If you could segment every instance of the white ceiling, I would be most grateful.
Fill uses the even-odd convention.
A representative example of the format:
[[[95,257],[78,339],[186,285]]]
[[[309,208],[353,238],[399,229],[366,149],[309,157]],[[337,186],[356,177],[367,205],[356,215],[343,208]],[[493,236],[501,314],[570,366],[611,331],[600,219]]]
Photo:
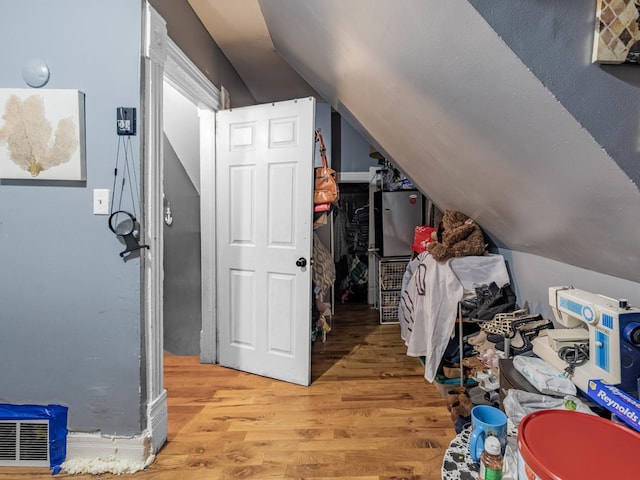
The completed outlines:
[[[639,282],[640,224],[628,220],[640,217],[640,192],[630,179],[497,35],[469,2],[335,0],[208,0],[188,0],[259,102],[308,95],[297,91],[306,83],[295,79],[297,73],[343,116],[351,120],[371,142],[379,146],[440,208],[455,208],[473,217],[494,240],[513,250],[525,252]]]

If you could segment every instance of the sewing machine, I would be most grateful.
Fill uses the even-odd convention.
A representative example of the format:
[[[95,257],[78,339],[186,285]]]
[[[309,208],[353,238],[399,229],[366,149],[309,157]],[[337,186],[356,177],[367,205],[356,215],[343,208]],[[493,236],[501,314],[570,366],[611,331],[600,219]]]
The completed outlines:
[[[632,307],[624,299],[615,299],[569,287],[549,287],[549,301],[557,322],[568,329],[586,329],[588,333],[588,344],[589,358],[583,365],[577,366],[571,379],[578,388],[587,393],[589,379],[599,379],[606,383],[616,386],[638,399],[638,386],[637,381],[640,376],[640,309]],[[558,353],[546,337],[538,337],[533,342],[533,352],[559,370],[564,371],[568,364],[558,356]]]

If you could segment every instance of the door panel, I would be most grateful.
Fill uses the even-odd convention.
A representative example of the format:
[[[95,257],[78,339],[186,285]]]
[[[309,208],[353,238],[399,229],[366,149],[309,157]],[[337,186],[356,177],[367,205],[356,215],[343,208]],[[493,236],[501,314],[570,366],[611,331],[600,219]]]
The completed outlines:
[[[310,259],[312,238],[313,168],[315,99],[309,98],[217,112],[216,197],[219,241],[217,247],[219,358],[220,365],[304,385],[310,384],[311,286]],[[295,264],[300,257],[306,260],[306,266],[301,267]]]

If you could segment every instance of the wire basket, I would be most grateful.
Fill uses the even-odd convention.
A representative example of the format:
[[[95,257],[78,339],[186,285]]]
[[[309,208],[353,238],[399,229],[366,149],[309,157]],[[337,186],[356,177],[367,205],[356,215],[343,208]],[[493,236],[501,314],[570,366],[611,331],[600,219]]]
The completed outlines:
[[[381,262],[380,267],[380,274],[381,278],[402,278],[406,270],[408,262],[404,261],[393,261],[391,262]]]
[[[381,286],[382,290],[400,290],[402,286],[402,278],[394,278],[392,277],[384,278],[385,277],[381,278]]]
[[[381,319],[380,317],[381,322],[398,322],[398,305],[394,305],[396,306],[381,307]]]
[[[400,297],[400,291],[394,291],[386,292],[382,291],[381,294],[381,306],[384,307],[389,306],[393,306],[397,307],[399,305]]]

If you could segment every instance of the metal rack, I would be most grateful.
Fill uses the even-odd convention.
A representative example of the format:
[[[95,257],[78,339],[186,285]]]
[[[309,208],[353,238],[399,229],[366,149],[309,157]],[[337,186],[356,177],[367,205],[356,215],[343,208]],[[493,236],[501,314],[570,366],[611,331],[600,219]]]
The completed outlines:
[[[398,324],[398,310],[401,293],[403,276],[410,259],[409,255],[401,257],[380,257],[378,261],[378,276],[380,324]]]

